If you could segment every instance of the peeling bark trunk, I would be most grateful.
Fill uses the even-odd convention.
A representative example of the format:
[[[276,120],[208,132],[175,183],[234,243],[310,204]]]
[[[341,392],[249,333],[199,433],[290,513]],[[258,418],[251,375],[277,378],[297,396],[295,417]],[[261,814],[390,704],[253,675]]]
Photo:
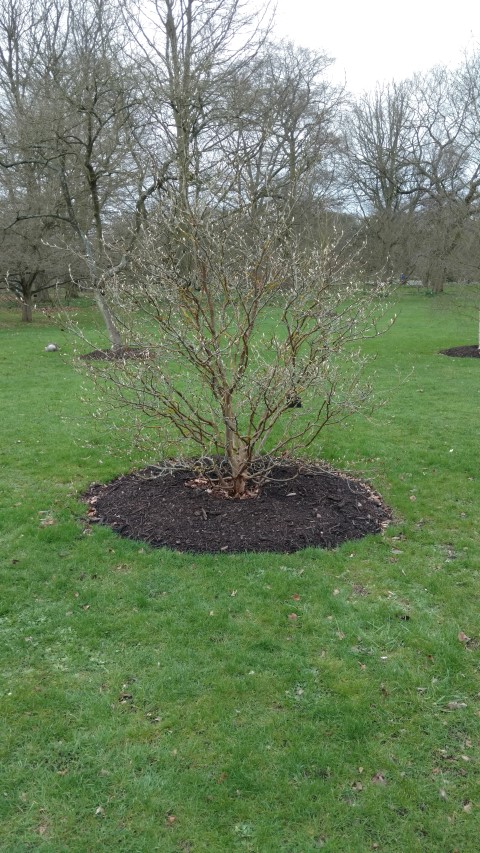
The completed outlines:
[[[225,431],[225,447],[227,459],[230,467],[232,486],[232,492],[234,497],[241,497],[245,492],[248,479],[248,449],[241,439],[238,435],[236,427],[236,419],[233,410],[231,398],[228,394],[224,409]]]
[[[117,328],[112,314],[99,286],[99,279],[97,273],[97,266],[91,242],[86,234],[83,239],[86,257],[90,275],[91,287],[93,291],[97,305],[104,321],[109,339],[113,350],[119,349],[123,344],[120,334]]]
[[[112,315],[106,302],[100,290],[95,289],[95,299],[105,324],[112,348],[114,350],[121,348],[122,344],[122,340],[119,332],[114,322]]]

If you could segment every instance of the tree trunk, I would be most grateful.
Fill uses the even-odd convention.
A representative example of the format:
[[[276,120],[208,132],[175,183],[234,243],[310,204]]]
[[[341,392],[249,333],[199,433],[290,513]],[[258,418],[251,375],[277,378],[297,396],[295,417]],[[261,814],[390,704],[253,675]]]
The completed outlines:
[[[224,411],[225,431],[225,450],[230,469],[232,485],[232,493],[234,497],[240,497],[245,493],[248,476],[248,449],[239,436],[236,427],[236,419],[234,414],[230,395],[227,395]]]
[[[22,315],[22,322],[31,323],[33,318],[32,314],[33,304],[33,293],[32,295],[33,284],[37,274],[33,273],[34,274],[27,274],[22,277],[21,284]]]
[[[431,261],[428,271],[427,280],[427,285],[432,292],[436,294],[444,292],[444,287],[446,280],[446,266],[444,261],[440,258]]]
[[[31,298],[27,301],[22,301],[22,322],[32,323],[32,316],[32,307]]]
[[[103,295],[99,289],[95,289],[95,298],[96,302],[106,326],[112,349],[115,350],[122,348],[122,340],[119,332],[116,326],[112,315]]]
[[[74,281],[69,281],[65,286],[65,300],[76,299],[80,297],[80,292],[78,283]]]

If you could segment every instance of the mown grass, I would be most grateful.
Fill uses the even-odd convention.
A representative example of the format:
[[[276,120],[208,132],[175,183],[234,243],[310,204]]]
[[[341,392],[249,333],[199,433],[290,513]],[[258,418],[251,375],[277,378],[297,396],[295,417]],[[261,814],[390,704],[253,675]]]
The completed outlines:
[[[474,851],[478,850],[480,710],[478,591],[480,558],[478,451],[479,361],[438,356],[439,348],[475,342],[475,330],[445,311],[435,311],[427,296],[407,293],[400,299],[397,323],[386,336],[368,344],[377,353],[375,389],[386,402],[370,420],[359,419],[320,438],[315,454],[371,480],[395,512],[395,522],[383,535],[344,545],[331,553],[312,549],[292,555],[195,556],[154,549],[118,538],[106,528],[88,526],[80,495],[91,481],[108,480],[141,460],[91,417],[88,405],[80,403],[82,381],[70,364],[71,341],[44,317],[25,327],[10,310],[0,316],[1,457],[0,744],[0,850],[58,853],[100,850],[277,853],[312,853],[316,851]],[[53,338],[63,352],[47,354],[43,348]],[[94,323],[83,308],[82,323]]]

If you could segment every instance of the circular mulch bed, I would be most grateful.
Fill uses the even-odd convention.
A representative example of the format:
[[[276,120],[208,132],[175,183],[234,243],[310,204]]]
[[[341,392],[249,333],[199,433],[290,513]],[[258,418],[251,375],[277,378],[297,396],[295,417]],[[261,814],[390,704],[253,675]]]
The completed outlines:
[[[121,361],[134,358],[150,358],[150,352],[147,348],[123,346],[116,349],[109,349],[105,350],[99,349],[93,351],[79,356],[80,359],[88,361],[92,360]]]
[[[143,541],[154,547],[167,547],[177,551],[199,553],[266,552],[293,552],[308,547],[333,548],[344,542],[380,532],[391,521],[391,512],[368,485],[333,470],[318,466],[300,467],[296,465],[279,463],[272,471],[273,480],[267,483],[257,497],[240,500],[229,499],[186,484],[196,475],[190,470],[175,470],[161,477],[153,467],[123,476],[107,484],[94,484],[85,496],[89,504],[89,521],[106,525],[122,536]]]
[[[480,351],[477,345],[468,345],[464,346],[460,346],[442,350],[439,352],[442,354],[453,357],[468,358],[480,358]]]

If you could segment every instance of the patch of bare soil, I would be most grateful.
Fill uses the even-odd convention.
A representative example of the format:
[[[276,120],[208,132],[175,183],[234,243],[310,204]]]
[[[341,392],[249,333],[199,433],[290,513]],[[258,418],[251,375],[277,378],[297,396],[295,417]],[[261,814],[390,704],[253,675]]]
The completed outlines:
[[[453,357],[468,358],[480,358],[480,351],[477,345],[465,345],[442,350],[439,352],[442,354]]]
[[[175,470],[160,478],[153,467],[123,476],[107,484],[94,484],[87,493],[90,521],[109,526],[121,536],[146,542],[155,547],[167,547],[177,551],[198,553],[271,552],[290,553],[308,547],[333,548],[348,540],[355,540],[381,531],[391,520],[391,512],[368,485],[334,470],[319,466],[302,467],[298,464],[280,462],[272,471],[273,480],[266,484],[257,497],[241,500],[227,499],[205,489],[192,486],[193,471]]]
[[[81,355],[79,359],[88,361],[93,360],[122,361],[126,359],[139,358],[145,359],[150,357],[150,352],[147,348],[123,346],[116,349],[110,349],[106,350],[98,349],[86,354]]]

